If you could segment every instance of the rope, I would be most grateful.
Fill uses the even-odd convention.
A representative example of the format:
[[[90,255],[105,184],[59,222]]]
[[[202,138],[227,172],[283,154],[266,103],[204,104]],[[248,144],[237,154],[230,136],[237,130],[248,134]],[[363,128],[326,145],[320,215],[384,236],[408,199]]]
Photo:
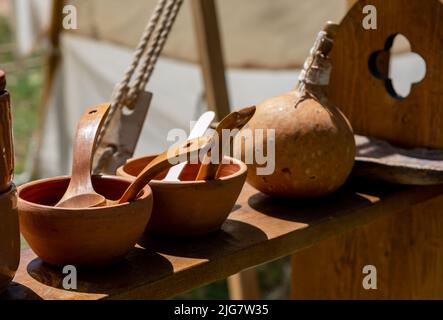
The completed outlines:
[[[133,105],[136,101],[140,92],[144,90],[153,72],[156,63],[160,55],[181,6],[184,0],[176,0],[174,1],[170,1],[166,7],[164,16],[160,24],[160,27],[157,31],[154,37],[153,44],[149,48],[144,59],[135,81],[135,85],[131,89],[128,94],[128,107]]]
[[[169,34],[183,1],[184,0],[159,0],[156,6],[149,22],[144,31],[134,54],[133,61],[126,71],[122,80],[115,88],[109,113],[100,132],[97,142],[97,146],[101,144],[105,134],[110,125],[113,118],[117,111],[125,106],[130,109],[134,108],[139,95],[144,89],[149,80]],[[130,87],[130,83],[139,64],[140,67],[136,77],[134,86]],[[151,39],[155,30],[155,34],[152,42]]]

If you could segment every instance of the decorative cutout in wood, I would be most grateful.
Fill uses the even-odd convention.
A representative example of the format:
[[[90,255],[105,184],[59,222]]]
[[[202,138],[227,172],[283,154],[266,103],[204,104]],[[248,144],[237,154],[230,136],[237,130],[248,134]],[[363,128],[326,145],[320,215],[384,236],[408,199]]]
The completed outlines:
[[[426,63],[420,55],[411,51],[410,44],[407,38],[400,34],[394,34],[386,40],[384,48],[376,51],[369,56],[368,66],[372,75],[383,82],[387,91],[393,98],[400,99],[406,98],[410,93],[413,85],[417,84],[423,80],[426,74]],[[408,51],[399,53],[395,47],[399,43],[407,43]]]
[[[360,0],[350,10],[341,22],[331,55],[333,66],[329,88],[329,97],[347,116],[357,134],[378,138],[402,147],[414,147],[443,148],[443,4],[438,0]],[[368,62],[372,54],[386,47],[386,40],[400,32],[410,41],[411,51],[421,56],[426,62],[427,73],[422,81],[412,86],[409,95],[402,99],[392,96],[386,89],[385,82],[374,76],[368,67]],[[367,5],[374,5],[377,9],[377,30],[365,30],[361,24],[365,16],[362,9]],[[389,63],[381,71],[389,72]]]

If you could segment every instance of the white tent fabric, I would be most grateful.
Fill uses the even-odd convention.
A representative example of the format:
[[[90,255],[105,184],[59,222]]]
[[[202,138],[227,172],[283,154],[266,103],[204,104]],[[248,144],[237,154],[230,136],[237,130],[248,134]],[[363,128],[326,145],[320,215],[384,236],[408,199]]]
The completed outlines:
[[[12,2],[14,14],[16,36],[17,52],[21,55],[27,55],[31,52],[39,39],[39,35],[41,35],[43,31],[47,29],[49,22],[51,0],[14,0]]]
[[[223,43],[226,65],[230,67],[249,68],[270,68],[275,69],[300,67],[304,61],[313,39],[326,20],[340,21],[346,11],[347,0],[215,0],[221,36]],[[86,36],[108,41],[131,48],[135,46],[150,14],[158,0],[95,0],[91,1],[77,0],[69,0],[78,10],[78,22],[79,26],[76,32]],[[194,63],[198,61],[197,48],[191,4],[191,0],[184,2],[163,52],[166,56]]]
[[[240,0],[215,0],[220,26],[220,31],[224,46],[225,59],[228,66],[246,68],[292,68],[301,66],[313,39],[326,20],[340,21],[346,11],[346,0]],[[131,48],[135,47],[144,28],[158,0],[64,0],[66,5],[76,8],[77,30],[68,30],[93,39],[106,41]],[[28,54],[38,38],[48,27],[52,0],[10,0],[13,5],[16,19],[17,43],[21,54]],[[194,63],[198,61],[190,1],[185,1],[176,21],[163,53],[166,56]]]

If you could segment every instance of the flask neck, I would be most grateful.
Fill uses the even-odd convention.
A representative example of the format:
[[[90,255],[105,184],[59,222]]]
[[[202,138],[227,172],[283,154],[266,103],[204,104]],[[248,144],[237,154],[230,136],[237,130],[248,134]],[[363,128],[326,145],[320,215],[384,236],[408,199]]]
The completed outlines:
[[[333,34],[325,30],[319,31],[319,33],[313,47],[311,48],[310,53],[304,64],[303,69],[300,73],[296,89],[301,95],[305,95],[306,91],[323,96],[326,96],[326,90],[329,84],[330,77],[332,66],[329,58],[329,54],[333,46]]]

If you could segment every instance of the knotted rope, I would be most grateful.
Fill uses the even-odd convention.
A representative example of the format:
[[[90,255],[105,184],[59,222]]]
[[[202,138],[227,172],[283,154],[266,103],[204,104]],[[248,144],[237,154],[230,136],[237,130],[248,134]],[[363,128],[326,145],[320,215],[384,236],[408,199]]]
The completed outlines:
[[[149,21],[144,31],[134,54],[133,61],[126,71],[122,80],[115,88],[109,113],[100,132],[97,142],[97,146],[101,144],[104,136],[114,116],[118,110],[125,107],[132,110],[136,103],[140,93],[144,90],[153,72],[154,68],[172,28],[183,1],[184,0],[159,0]],[[134,83],[131,87],[131,82],[138,67],[138,72],[134,79]],[[112,153],[116,150],[109,150],[105,153]]]

